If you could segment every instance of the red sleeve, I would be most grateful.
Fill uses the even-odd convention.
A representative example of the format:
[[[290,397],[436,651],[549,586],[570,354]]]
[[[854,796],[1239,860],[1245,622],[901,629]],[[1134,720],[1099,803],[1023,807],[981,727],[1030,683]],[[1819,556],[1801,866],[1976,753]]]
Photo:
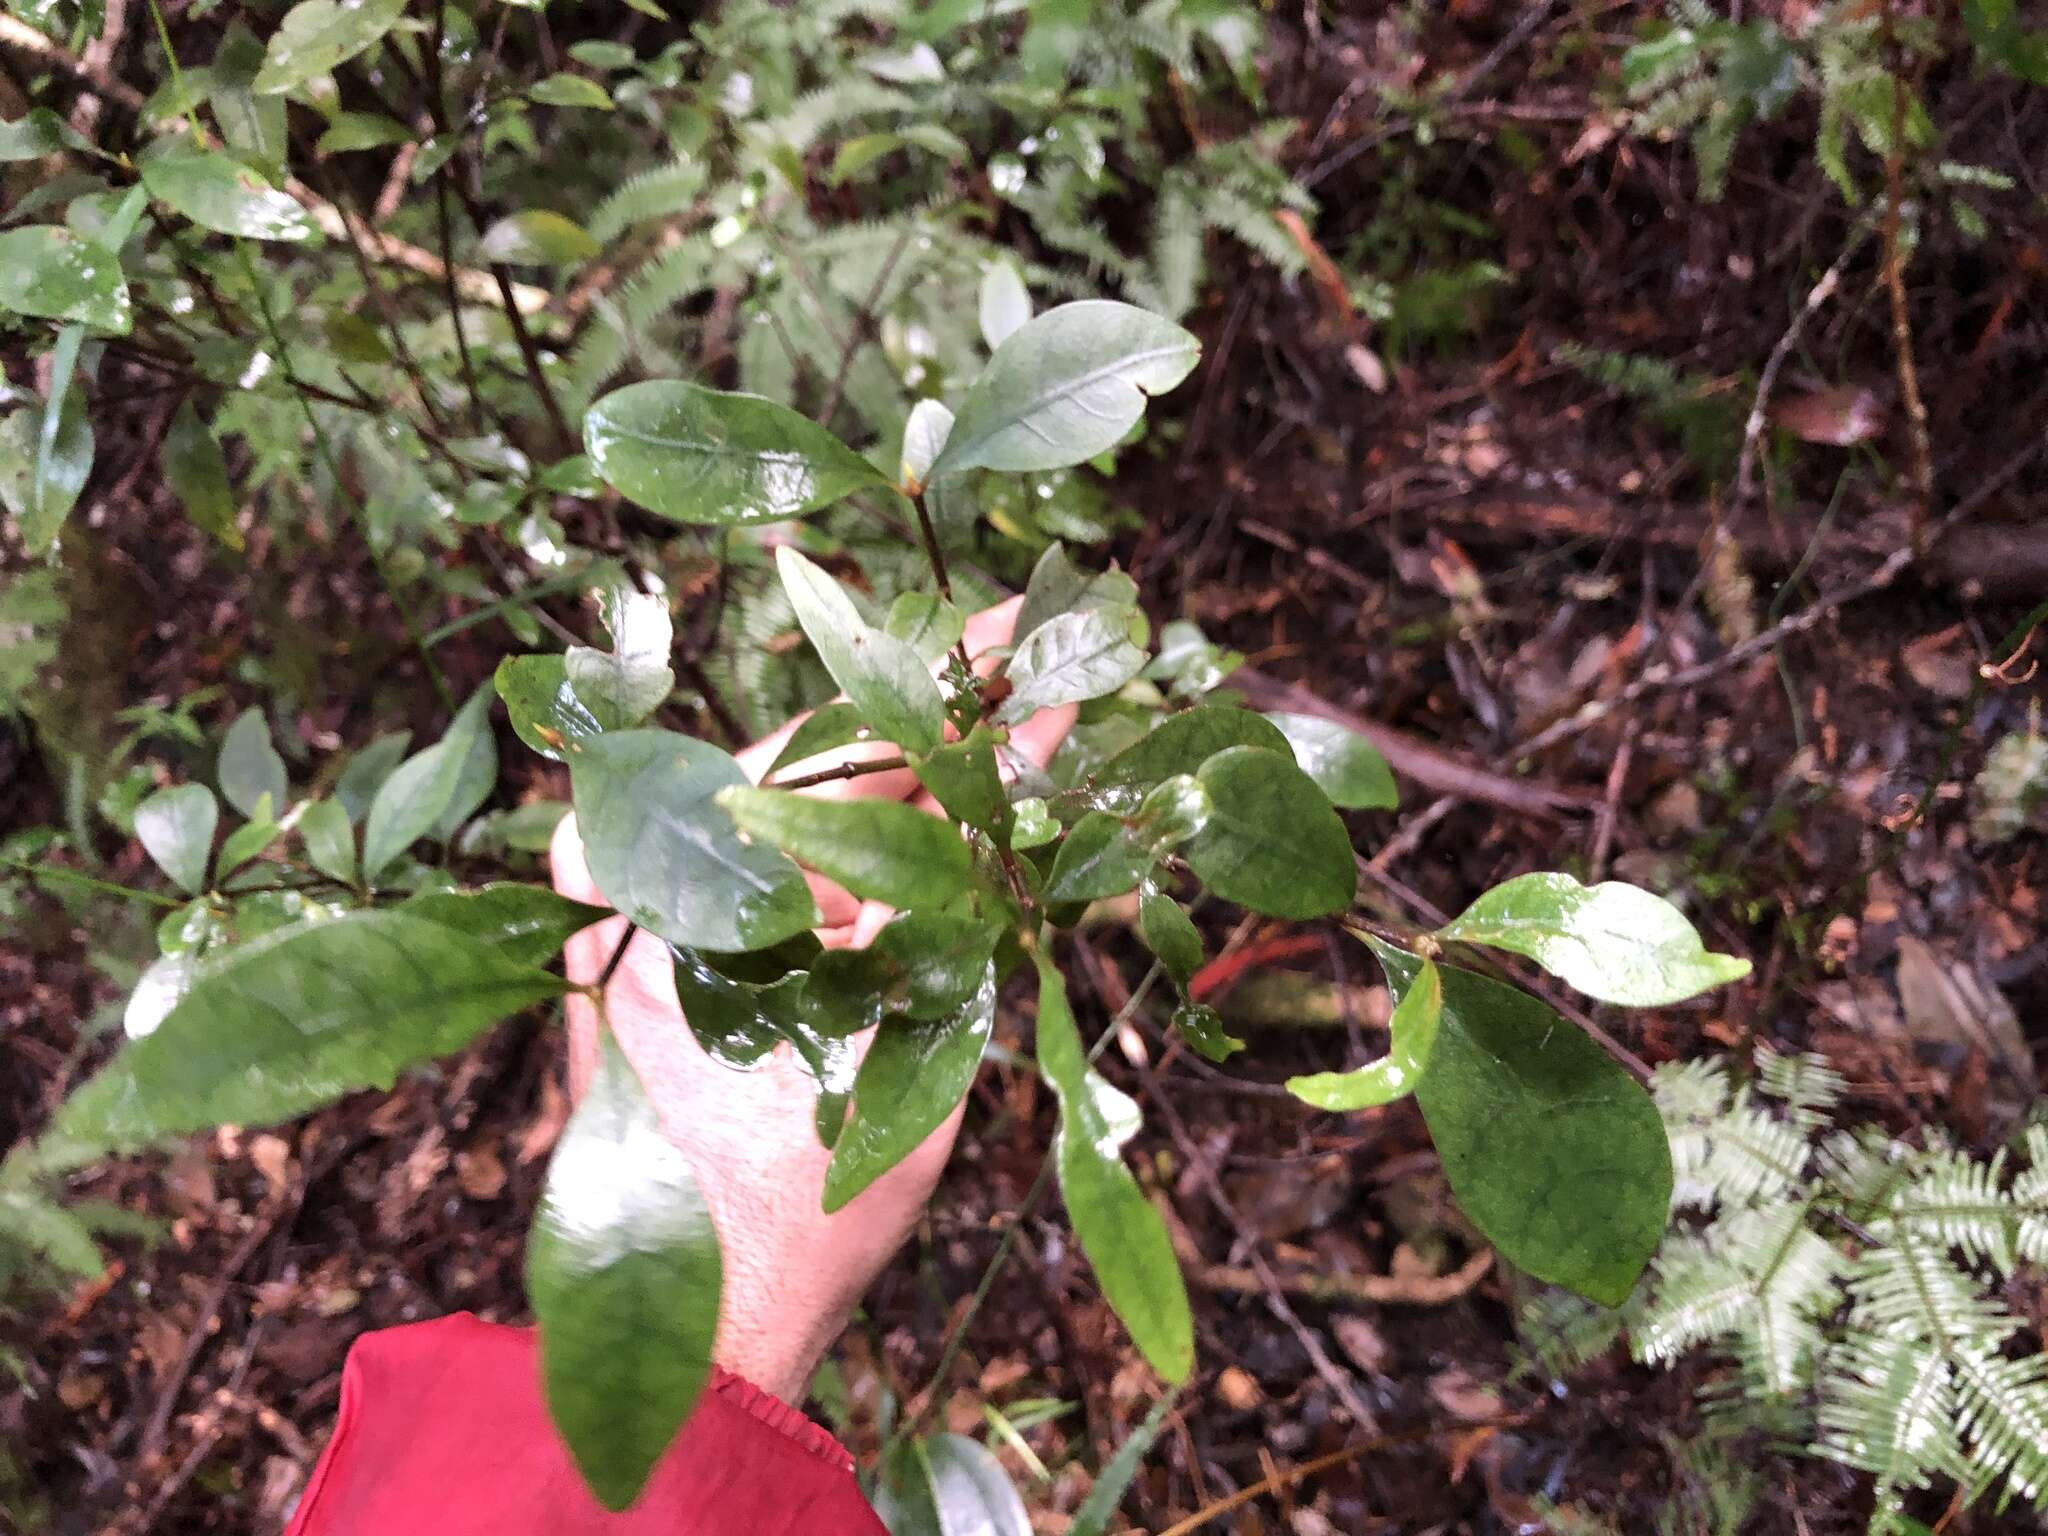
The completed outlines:
[[[288,1536],[638,1536],[887,1536],[859,1493],[848,1454],[831,1436],[792,1407],[728,1373],[719,1371],[633,1509],[617,1515],[603,1510],[584,1486],[543,1408],[533,1332],[460,1315],[365,1335],[348,1353],[336,1426],[289,1528]]]

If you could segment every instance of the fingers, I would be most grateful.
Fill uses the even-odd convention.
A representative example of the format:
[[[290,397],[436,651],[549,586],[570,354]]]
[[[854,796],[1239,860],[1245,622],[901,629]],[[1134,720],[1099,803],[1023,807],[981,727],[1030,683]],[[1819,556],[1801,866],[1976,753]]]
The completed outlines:
[[[971,659],[981,658],[985,652],[1009,644],[1013,636],[1016,618],[1024,600],[1019,595],[967,617],[962,643]],[[987,665],[977,667],[978,673],[992,670],[994,662],[991,658]]]

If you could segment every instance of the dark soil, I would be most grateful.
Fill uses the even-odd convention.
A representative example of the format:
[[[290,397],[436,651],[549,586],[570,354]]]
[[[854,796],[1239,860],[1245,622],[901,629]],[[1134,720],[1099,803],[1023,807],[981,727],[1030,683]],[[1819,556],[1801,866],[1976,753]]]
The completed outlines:
[[[2041,837],[1985,848],[1968,838],[1966,788],[1988,748],[2043,697],[2026,657],[1994,678],[1977,669],[2040,594],[2041,423],[2048,418],[2048,310],[2038,213],[1974,247],[1932,226],[1910,274],[1941,512],[1990,484],[1953,546],[1751,659],[1713,667],[1728,645],[1865,576],[1911,536],[1904,434],[1874,247],[1853,262],[1779,385],[1786,399],[1848,382],[1867,391],[1885,431],[1855,450],[1800,441],[1781,453],[1776,495],[1731,505],[1663,424],[1565,359],[1560,344],[1675,359],[1740,430],[1761,364],[1845,238],[1849,220],[1808,153],[1810,121],[1757,133],[1722,204],[1699,203],[1689,151],[1598,133],[1611,87],[1570,62],[1532,74],[1578,23],[1548,20],[1465,89],[1426,148],[1381,111],[1377,82],[1466,76],[1522,18],[1523,7],[1461,0],[1411,38],[1379,4],[1318,22],[1276,12],[1270,101],[1305,125],[1294,150],[1305,178],[1376,135],[1384,139],[1318,178],[1320,244],[1348,263],[1426,225],[1431,264],[1494,259],[1513,277],[1426,342],[1345,317],[1329,293],[1246,263],[1199,315],[1207,361],[1124,491],[1149,516],[1121,551],[1157,618],[1191,615],[1259,668],[1410,736],[1437,754],[1437,783],[1405,782],[1403,815],[1354,818],[1368,855],[1427,809],[1462,764],[1548,786],[1562,809],[1541,817],[1464,795],[1397,847],[1369,888],[1391,917],[1422,920],[1528,868],[1592,866],[1691,887],[1714,945],[1756,958],[1751,982],[1692,1006],[1601,1021],[1650,1062],[1761,1041],[1827,1050],[1853,1083],[1857,1113],[1984,1142],[2000,1104],[2038,1091],[2048,1008]],[[1261,1030],[1226,1074],[1140,1029],[1102,1059],[1149,1113],[1139,1149],[1195,1273],[1202,1372],[1125,1502],[1129,1519],[1153,1532],[1284,1469],[1375,1437],[1368,1448],[1215,1521],[1236,1533],[1537,1532],[1539,1497],[1636,1533],[1688,1490],[1674,1448],[1701,1429],[1693,1393],[1721,1367],[1707,1358],[1665,1374],[1606,1358],[1559,1382],[1528,1366],[1513,1326],[1518,1284],[1495,1268],[1445,1284],[1475,1254],[1411,1104],[1348,1118],[1307,1113],[1275,1084],[1374,1051],[1377,996],[1360,953],[1335,943],[1273,951],[1262,927],[1234,934],[1246,987],[1292,973],[1354,1001],[1334,1030]],[[0,1396],[0,1479],[54,1531],[278,1531],[334,1418],[341,1360],[359,1333],[460,1309],[520,1321],[522,1236],[564,1107],[558,1034],[526,1021],[448,1064],[275,1133],[221,1134],[176,1156],[115,1164],[76,1189],[154,1219],[155,1240],[117,1239],[106,1277],[0,1326],[20,1381]],[[66,673],[83,731],[93,689],[131,698],[235,681],[242,638],[317,609],[322,630],[394,658],[378,699],[342,695],[303,716],[308,743],[356,743],[404,707],[430,708],[344,530],[326,535],[332,563],[291,573],[211,563],[142,477],[70,557],[106,602]],[[978,1315],[938,1418],[978,1432],[982,1403],[1057,1396],[1081,1407],[1026,1439],[1056,1465],[1051,1487],[1025,1484],[1051,1533],[1157,1392],[1101,1301],[1055,1211],[1035,1213]],[[873,1452],[882,1395],[914,1396],[1038,1170],[1052,1114],[1029,1071],[989,1069],[926,1230],[883,1279],[839,1353],[830,1410],[856,1454]],[[106,910],[39,901],[0,945],[0,1137],[34,1125],[103,1052],[117,988],[85,962]],[[1895,974],[1904,935],[2009,999],[2034,1057],[2029,1072],[1901,1013]],[[1766,1484],[1751,1531],[1821,1536],[1862,1530],[1862,1479],[1759,1440],[1740,1451]],[[1228,1283],[1254,1250],[1280,1275],[1411,1275],[1411,1304],[1292,1304],[1375,1424],[1355,1425],[1259,1286]],[[2021,146],[2048,142],[2048,101],[1964,79],[1938,83],[1958,157],[2037,177]],[[1143,970],[1128,936],[1102,929],[1083,951],[1085,1026],[1099,1029]],[[0,826],[62,820],[45,762],[0,734]],[[1641,696],[1534,754],[1518,745],[1646,673],[1706,665],[1708,676]],[[1971,1536],[2033,1528],[2025,1517],[1969,1512],[1944,1528]],[[495,658],[482,635],[450,681],[480,681]],[[134,407],[138,445],[157,427],[147,400]]]

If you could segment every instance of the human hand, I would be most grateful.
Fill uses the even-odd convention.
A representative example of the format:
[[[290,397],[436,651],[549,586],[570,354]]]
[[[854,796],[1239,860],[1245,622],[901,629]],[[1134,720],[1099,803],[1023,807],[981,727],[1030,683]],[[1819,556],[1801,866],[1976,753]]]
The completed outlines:
[[[605,1014],[615,1037],[702,1188],[721,1242],[724,1276],[714,1360],[788,1402],[803,1399],[812,1370],[872,1280],[915,1225],[950,1153],[963,1111],[958,1110],[911,1154],[835,1214],[822,1212],[824,1177],[832,1154],[818,1142],[814,1119],[816,1084],[785,1044],[748,1072],[721,1066],[702,1050],[684,1021],[668,948],[652,934],[638,932],[605,991]],[[864,947],[893,914],[814,875],[809,880],[823,922],[816,932],[827,948]],[[571,1095],[580,1096],[598,1060],[598,1009],[587,995],[574,992],[567,998]],[[826,798],[882,797],[913,800],[932,809],[912,771],[902,768],[827,782],[803,792]],[[573,816],[559,826],[551,850],[555,886],[565,896],[604,905],[587,867]],[[565,968],[571,982],[589,985],[600,975],[627,925],[615,916],[568,941]],[[1075,718],[1071,707],[1042,712],[1011,732],[1012,749],[1043,766]],[[964,641],[971,658],[1009,642],[1021,599],[1015,599],[969,618]],[[736,755],[750,778],[759,781],[798,721]],[[895,755],[888,743],[863,743],[803,763],[793,773]]]

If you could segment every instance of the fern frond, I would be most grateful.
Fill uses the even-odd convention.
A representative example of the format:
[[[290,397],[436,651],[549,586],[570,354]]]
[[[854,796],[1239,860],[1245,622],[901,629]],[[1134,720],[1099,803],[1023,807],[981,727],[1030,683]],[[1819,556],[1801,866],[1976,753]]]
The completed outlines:
[[[1825,1063],[1822,1057],[1809,1053],[1780,1053],[1767,1044],[1758,1047],[1756,1092],[1780,1104],[1792,1120],[1810,1131],[1825,1122],[1847,1093],[1847,1081]]]
[[[2048,1264],[2048,1123],[2037,1123],[2027,1130],[2025,1144],[2029,1167],[2014,1178],[2011,1194],[2019,1218],[2013,1246],[2019,1256],[2034,1264]]]
[[[1926,1487],[1933,1471],[1967,1481],[1968,1465],[1956,1424],[1956,1395],[1942,1351],[1910,1338],[1878,1336],[1859,1339],[1835,1352],[1823,1377],[1823,1396],[1819,1411],[1822,1450],[1833,1458],[1875,1474],[1882,1499],[1894,1489]]]
[[[1960,1428],[1971,1444],[1972,1460],[1981,1473],[2003,1478],[2010,1489],[2038,1505],[2048,1503],[2048,1360],[2038,1354],[2014,1360],[1973,1346],[1954,1349],[1951,1364],[1957,1391]]]
[[[1877,1225],[1879,1230],[1905,1232],[1925,1242],[1960,1249],[1969,1258],[1990,1264],[2004,1274],[2013,1268],[2021,1216],[2011,1196],[2002,1188],[2005,1160],[2003,1152],[1982,1164],[1953,1149],[1921,1153],[1909,1166],[1907,1177],[1892,1191]]]
[[[1604,1307],[1561,1289],[1544,1288],[1528,1299],[1519,1310],[1516,1319],[1516,1336],[1531,1360],[1548,1376],[1559,1377],[1579,1368],[1607,1352],[1618,1339],[1627,1313],[1622,1309]]]
[[[700,232],[680,239],[640,266],[626,284],[619,299],[621,316],[630,335],[641,333],[676,304],[708,287],[717,253],[707,232]]]
[[[1954,1264],[1944,1246],[1902,1228],[1890,1234],[1892,1241],[1852,1260],[1847,1275],[1853,1306],[1851,1326],[1873,1336],[1923,1340],[1939,1347],[1954,1342],[2000,1343],[2013,1332],[2017,1322],[1994,1301],[1984,1296],[1973,1279]]]
[[[586,229],[601,244],[607,244],[635,226],[675,217],[689,210],[705,184],[705,169],[700,161],[679,159],[669,164],[642,171],[617,187],[598,204],[586,222]]]

